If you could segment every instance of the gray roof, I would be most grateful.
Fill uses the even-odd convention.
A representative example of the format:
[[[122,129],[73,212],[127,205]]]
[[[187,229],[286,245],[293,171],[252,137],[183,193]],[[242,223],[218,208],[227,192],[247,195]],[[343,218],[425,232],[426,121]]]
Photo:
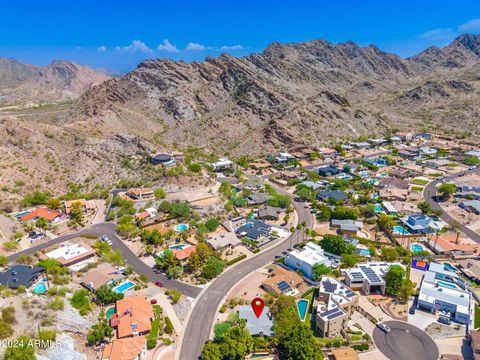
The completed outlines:
[[[262,204],[267,202],[270,197],[271,196],[267,193],[259,192],[255,193],[254,193],[248,196],[248,199],[254,203],[258,204]]]
[[[269,312],[269,308],[265,307],[259,319],[256,317],[250,305],[245,306],[240,306],[238,312],[240,319],[245,319],[247,322],[246,326],[249,331],[251,335],[258,335],[273,336],[274,334],[272,329],[273,323],[273,319]]]
[[[263,222],[263,221],[256,220],[252,222],[248,222],[240,227],[234,232],[241,236],[246,236],[251,239],[257,239],[268,234],[270,230],[271,226]]]
[[[231,245],[231,246],[235,246],[240,243],[241,243],[241,240],[237,237],[235,233],[231,232],[226,232],[228,233],[222,233],[216,234],[208,239],[207,241],[213,248],[217,250],[225,247]]]
[[[45,272],[45,268],[41,267],[32,267],[25,265],[14,265],[6,271],[0,273],[0,284],[5,285],[11,288],[15,289],[21,285],[27,287],[31,286],[33,281],[40,275]]]
[[[259,209],[258,214],[258,218],[261,219],[270,217],[274,218],[278,218],[280,213],[282,210],[283,209],[276,207],[272,207],[269,206]]]
[[[343,192],[339,190],[335,190],[331,191],[324,191],[320,192],[317,194],[317,198],[324,200],[326,199],[333,198],[337,200],[347,200],[348,198],[348,196]]]

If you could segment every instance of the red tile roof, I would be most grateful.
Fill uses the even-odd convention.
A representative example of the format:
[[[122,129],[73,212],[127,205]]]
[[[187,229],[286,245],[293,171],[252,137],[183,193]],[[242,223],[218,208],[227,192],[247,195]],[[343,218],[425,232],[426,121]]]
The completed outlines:
[[[33,211],[21,216],[19,220],[26,221],[38,218],[44,218],[49,221],[53,221],[54,220],[62,215],[63,214],[55,210],[51,210],[43,207],[38,207],[33,210]]]

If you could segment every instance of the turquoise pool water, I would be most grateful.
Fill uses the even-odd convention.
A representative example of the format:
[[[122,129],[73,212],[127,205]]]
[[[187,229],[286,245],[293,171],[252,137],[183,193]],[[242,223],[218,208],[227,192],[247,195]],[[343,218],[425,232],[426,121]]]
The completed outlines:
[[[415,243],[411,245],[410,250],[414,253],[423,251],[424,249],[422,245],[417,243]]]
[[[444,268],[449,271],[453,272],[457,272],[458,270],[457,268],[448,263],[444,263]]]
[[[188,245],[184,244],[177,244],[169,246],[169,249],[174,250],[182,249],[186,247]]]
[[[250,359],[257,359],[265,357],[269,355],[269,353],[259,353],[255,354],[252,354],[250,357]]]
[[[106,319],[109,320],[110,320],[110,319],[115,312],[115,308],[113,307],[109,308],[106,312]]]
[[[45,283],[41,282],[42,283],[38,283],[33,290],[34,293],[38,294],[42,294],[46,292],[47,290]]]
[[[301,299],[297,301],[297,307],[300,318],[301,322],[305,321],[306,316],[309,302],[307,299]]]
[[[363,176],[367,176],[371,173],[368,171],[361,171],[360,170],[359,175]]]
[[[29,213],[29,211],[23,211],[15,215],[15,218],[20,218],[20,217]]]
[[[189,229],[189,226],[186,224],[182,224],[184,223],[176,225],[174,229],[175,229],[175,231],[179,232],[184,231]]]
[[[453,284],[444,282],[442,281],[438,281],[438,282],[440,285],[454,289],[457,289],[457,286]]]
[[[128,280],[127,280],[113,289],[113,291],[117,292],[118,293],[123,293],[134,287],[135,285],[134,283]]]
[[[371,255],[370,250],[366,249],[362,249],[357,253],[361,256],[367,257]]]
[[[398,235],[410,235],[410,233],[403,227],[398,225],[393,227],[393,234]]]
[[[381,205],[375,205],[374,208],[376,213],[379,213],[383,211],[383,209]]]
[[[379,183],[379,181],[375,179],[370,179],[366,182],[370,185],[378,185]]]

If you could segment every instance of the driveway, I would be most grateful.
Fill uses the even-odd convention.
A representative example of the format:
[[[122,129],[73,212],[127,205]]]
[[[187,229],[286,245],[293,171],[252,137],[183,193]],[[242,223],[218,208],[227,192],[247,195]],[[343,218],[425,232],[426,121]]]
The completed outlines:
[[[407,323],[399,321],[389,321],[385,322],[392,330],[388,334],[376,327],[373,333],[373,341],[382,354],[391,360],[410,360],[414,359],[431,360],[437,360],[439,356],[439,351],[437,346],[430,336],[420,329]]]

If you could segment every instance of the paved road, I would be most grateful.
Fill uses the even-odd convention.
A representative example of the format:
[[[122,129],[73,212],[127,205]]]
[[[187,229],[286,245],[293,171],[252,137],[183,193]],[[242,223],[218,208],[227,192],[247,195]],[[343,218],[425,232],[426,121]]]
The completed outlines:
[[[480,174],[480,168],[477,168],[450,175],[441,180],[436,180],[431,182],[424,188],[423,195],[425,201],[431,204],[434,209],[440,210],[443,212],[440,216],[443,220],[450,223],[455,220],[455,219],[443,210],[440,204],[437,200],[437,185],[443,182],[449,182],[461,177],[463,173],[467,174],[471,174],[475,173]],[[476,242],[480,244],[480,234],[472,230],[465,225],[461,225],[457,228],[470,238]]]
[[[304,235],[303,231],[295,231],[291,238],[285,240],[275,245],[253,257],[235,266],[224,273],[209,286],[197,301],[193,309],[186,327],[183,339],[180,355],[180,360],[197,360],[205,343],[209,338],[210,332],[214,322],[217,309],[227,292],[244,277],[255,270],[264,266],[273,261],[275,256],[280,254],[290,247],[290,243],[294,244],[303,240]],[[306,228],[312,228],[314,223],[309,209],[305,207],[305,203],[293,201],[292,203],[298,215],[298,223],[306,222]],[[243,175],[251,180],[261,181],[261,178],[248,174]],[[290,196],[293,200],[293,195],[273,185],[278,192]]]
[[[128,246],[117,235],[115,231],[115,225],[112,223],[103,223],[99,224],[93,225],[86,229],[76,233],[74,233],[59,237],[49,241],[13,254],[9,256],[9,261],[15,261],[19,256],[31,254],[37,251],[40,251],[49,247],[83,235],[99,235],[106,234],[112,242],[112,248],[117,249],[121,251],[127,263],[134,268],[136,273],[146,275],[150,281],[154,283],[158,281],[162,282],[166,288],[176,288],[185,295],[194,298],[201,292],[201,288],[194,286],[172,279],[168,279],[165,275],[155,273],[153,269],[146,264],[133,253]]]
[[[437,346],[430,336],[420,329],[407,323],[399,321],[389,321],[385,322],[391,329],[390,334],[385,332],[376,327],[373,333],[373,340],[378,349],[390,360],[410,360],[414,359],[429,360],[437,360],[439,357],[439,352]]]

